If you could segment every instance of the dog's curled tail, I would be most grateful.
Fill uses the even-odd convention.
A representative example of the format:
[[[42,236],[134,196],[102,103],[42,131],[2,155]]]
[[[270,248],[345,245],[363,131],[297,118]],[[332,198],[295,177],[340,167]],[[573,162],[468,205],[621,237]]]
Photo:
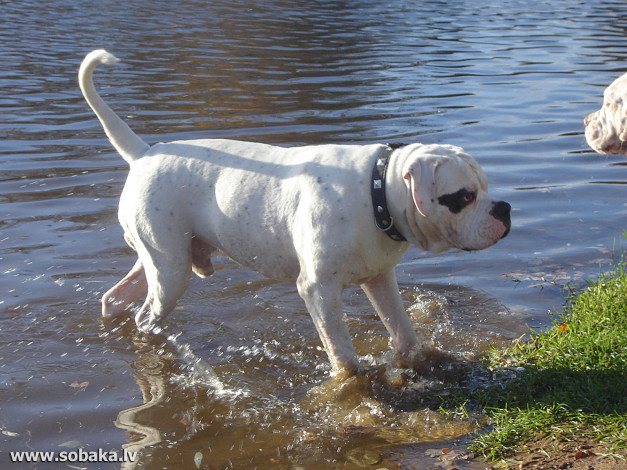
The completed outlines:
[[[149,150],[149,145],[133,132],[130,128],[102,99],[96,90],[93,80],[93,71],[100,64],[112,65],[120,60],[103,49],[93,51],[86,56],[81,65],[79,72],[79,86],[86,100],[100,121],[111,143],[121,155],[129,164],[138,159]]]

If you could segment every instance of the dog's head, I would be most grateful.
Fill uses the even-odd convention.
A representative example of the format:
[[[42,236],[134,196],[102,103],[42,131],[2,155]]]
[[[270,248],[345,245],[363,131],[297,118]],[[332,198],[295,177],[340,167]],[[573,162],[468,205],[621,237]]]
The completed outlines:
[[[408,192],[406,219],[413,234],[423,248],[436,253],[452,248],[467,250],[479,250],[489,247],[508,234],[511,225],[510,218],[510,205],[503,201],[498,201],[490,197],[487,192],[487,178],[475,160],[458,147],[447,145],[428,145],[414,144],[404,149],[406,157],[402,172]]]
[[[627,154],[627,73],[614,81],[604,92],[604,100],[602,108],[586,117],[584,121],[585,129],[585,136],[588,143],[596,152],[607,154]]]

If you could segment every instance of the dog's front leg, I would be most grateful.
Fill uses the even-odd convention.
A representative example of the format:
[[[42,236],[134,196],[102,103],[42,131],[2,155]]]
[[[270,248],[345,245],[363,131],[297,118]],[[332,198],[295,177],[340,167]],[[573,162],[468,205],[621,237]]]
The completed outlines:
[[[358,360],[345,320],[342,305],[342,288],[340,283],[327,280],[320,282],[316,282],[301,274],[297,282],[298,292],[303,299],[312,318],[331,363],[334,373],[344,373],[353,374],[357,372]]]
[[[413,358],[411,357],[419,345],[419,340],[412,324],[404,308],[398,287],[395,272],[391,269],[380,274],[374,278],[361,285],[362,288],[367,295],[389,333],[396,350],[405,358],[411,361]]]

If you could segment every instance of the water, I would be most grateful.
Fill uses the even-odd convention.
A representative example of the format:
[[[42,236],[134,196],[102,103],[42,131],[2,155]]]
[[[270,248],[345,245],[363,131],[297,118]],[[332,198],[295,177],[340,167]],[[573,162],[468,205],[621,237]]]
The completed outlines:
[[[344,381],[328,380],[328,365],[315,331],[294,286],[266,280],[223,259],[211,279],[195,279],[172,315],[165,337],[146,338],[137,334],[132,322],[101,322],[99,297],[128,271],[135,259],[116,220],[117,202],[128,168],[114,152],[77,89],[76,72],[85,53],[103,46],[123,59],[118,67],[101,70],[95,78],[105,98],[147,142],[219,136],[278,144],[404,142],[449,143],[462,146],[478,160],[489,177],[492,194],[513,204],[512,233],[497,245],[478,254],[451,252],[435,257],[411,249],[397,269],[405,302],[416,326],[438,346],[469,362],[491,345],[504,347],[531,327],[549,327],[566,298],[568,288],[580,289],[613,259],[627,221],[627,162],[624,157],[596,155],[586,147],[582,118],[600,106],[603,88],[627,68],[627,6],[621,1],[470,2],[460,1],[377,3],[312,1],[297,6],[277,1],[77,1],[0,3],[0,86],[0,458],[5,468],[9,451],[135,450],[137,463],[73,464],[80,468],[218,468],[423,468],[429,464],[425,450],[446,446],[485,425],[480,416],[454,417],[429,408],[433,396],[459,386],[455,374],[422,378],[397,369],[384,331],[359,289],[347,289],[345,307],[358,351],[371,369],[366,376]],[[10,468],[67,468],[60,464],[20,464]]]

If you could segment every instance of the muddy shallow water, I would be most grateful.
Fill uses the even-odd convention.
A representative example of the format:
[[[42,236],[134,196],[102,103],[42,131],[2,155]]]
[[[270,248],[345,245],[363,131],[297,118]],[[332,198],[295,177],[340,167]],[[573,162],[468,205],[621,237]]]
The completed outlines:
[[[345,311],[367,374],[347,381],[328,379],[329,367],[314,327],[293,285],[271,281],[222,259],[211,279],[195,279],[169,320],[164,336],[149,338],[137,334],[131,321],[102,322],[99,297],[131,268],[135,255],[124,243],[115,211],[128,168],[112,149],[77,88],[76,72],[85,53],[103,46],[124,60],[117,67],[97,72],[96,81],[106,100],[148,142],[207,137],[224,137],[287,145],[326,143],[417,142],[459,144],[477,159],[489,177],[492,194],[513,204],[511,235],[488,250],[474,253],[448,252],[436,257],[411,249],[396,269],[405,303],[418,331],[467,364],[491,346],[503,347],[528,330],[550,326],[571,288],[578,289],[610,263],[627,224],[627,159],[596,155],[588,149],[583,136],[583,117],[600,106],[603,88],[627,69],[627,6],[618,1],[492,2],[486,7],[463,1],[400,4],[392,7],[361,2],[312,2],[294,7],[283,2],[111,1],[58,1],[3,4],[0,28],[0,273],[0,468],[68,468],[68,463],[8,464],[10,451],[137,450],[135,463],[69,463],[77,468],[307,468],[424,468],[424,453],[484,427],[481,416],[449,416],[431,406],[434,396],[480,380],[453,373],[422,377],[398,367],[387,336],[363,294],[356,287],[345,291]]]

